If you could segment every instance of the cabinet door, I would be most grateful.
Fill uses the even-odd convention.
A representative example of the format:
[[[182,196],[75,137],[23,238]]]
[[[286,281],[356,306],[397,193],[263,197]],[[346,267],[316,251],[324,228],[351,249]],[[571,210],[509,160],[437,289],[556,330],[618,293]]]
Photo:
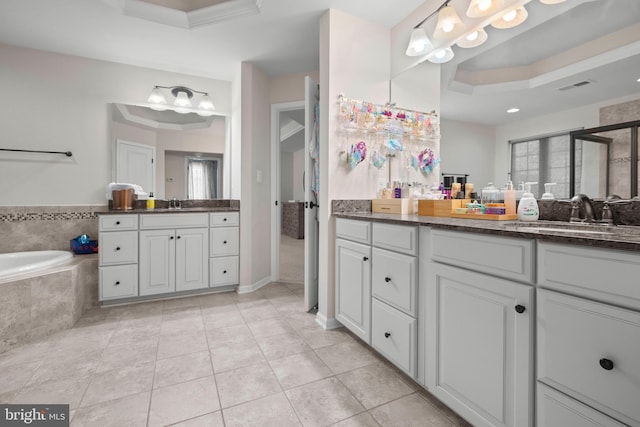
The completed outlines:
[[[139,261],[140,283],[140,296],[166,293],[175,291],[175,230],[149,230],[140,232],[140,257]]]
[[[208,266],[208,237],[209,228],[200,228],[198,229],[180,229],[176,230],[176,253],[175,262],[176,283],[175,290],[180,291],[205,288],[209,287]]]
[[[428,266],[426,299],[427,315],[427,349],[426,384],[432,393],[475,426],[532,426],[533,377],[532,330],[534,311],[532,305],[534,288],[504,280],[431,262]]]
[[[336,319],[360,338],[370,345],[371,301],[371,248],[368,246],[336,238]]]

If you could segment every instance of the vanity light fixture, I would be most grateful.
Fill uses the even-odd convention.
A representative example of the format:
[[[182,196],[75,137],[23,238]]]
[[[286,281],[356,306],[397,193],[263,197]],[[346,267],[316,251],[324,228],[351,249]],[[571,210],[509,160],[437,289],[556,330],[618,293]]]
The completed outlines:
[[[193,112],[201,116],[210,116],[214,114],[215,107],[207,92],[198,91],[184,86],[173,86],[169,87],[156,85],[152,90],[148,98],[149,107],[158,111],[163,111],[169,109],[173,110],[181,114],[185,114]],[[191,98],[193,98],[195,94],[202,95],[198,104],[197,109],[192,108]],[[169,104],[162,90],[168,90],[175,99],[172,105]]]
[[[445,63],[449,61],[454,58],[454,52],[449,46],[448,48],[444,48],[437,51],[427,59],[431,62],[438,64]]]
[[[485,30],[482,28],[472,32],[468,34],[461,40],[457,42],[457,45],[462,48],[471,48],[479,46],[485,42],[488,38],[488,35]]]
[[[494,28],[501,29],[505,29],[512,28],[524,22],[528,18],[528,13],[524,6],[520,6],[509,11],[505,13],[491,23]]]
[[[503,8],[504,4],[504,0],[471,0],[471,1],[466,12],[466,15],[471,18],[477,18],[486,16],[491,15],[496,13]]]
[[[447,2],[443,8],[439,12],[436,27],[434,34],[434,38],[445,38],[452,34],[458,33],[462,27],[462,22],[455,8],[451,6]]]
[[[424,29],[420,28],[414,28],[412,31],[409,44],[406,51],[406,56],[418,56],[423,54],[432,49],[432,45]]]

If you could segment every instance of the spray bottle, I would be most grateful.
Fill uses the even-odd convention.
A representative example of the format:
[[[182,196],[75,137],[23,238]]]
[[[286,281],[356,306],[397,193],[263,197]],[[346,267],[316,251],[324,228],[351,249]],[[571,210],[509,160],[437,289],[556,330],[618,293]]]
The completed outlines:
[[[531,185],[537,185],[537,182],[526,182],[525,187],[526,191],[519,203],[517,211],[519,221],[537,221],[539,217],[539,210],[537,202],[534,196],[531,192]]]

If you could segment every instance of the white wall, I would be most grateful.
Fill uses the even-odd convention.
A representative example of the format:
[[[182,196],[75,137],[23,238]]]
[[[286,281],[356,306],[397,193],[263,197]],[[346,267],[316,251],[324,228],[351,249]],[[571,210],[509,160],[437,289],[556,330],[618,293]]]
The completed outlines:
[[[293,152],[284,152],[284,151],[280,153],[280,181],[281,185],[280,194],[280,198],[283,203],[294,198],[293,193]]]
[[[441,171],[446,174],[469,174],[469,182],[473,183],[477,192],[489,182],[494,182],[496,127],[443,119],[441,121],[441,140],[440,144],[441,156]],[[506,179],[497,179],[496,185],[501,186],[505,183]]]
[[[111,103],[127,104],[145,102],[153,85],[184,85],[210,93],[218,112],[230,114],[230,82],[191,76],[23,48],[0,44],[0,78],[5,99],[11,100],[0,105],[0,128],[2,132],[2,148],[60,151],[73,151],[73,157],[18,153],[0,153],[0,205],[63,205],[106,204],[104,187],[111,181],[112,165]]]

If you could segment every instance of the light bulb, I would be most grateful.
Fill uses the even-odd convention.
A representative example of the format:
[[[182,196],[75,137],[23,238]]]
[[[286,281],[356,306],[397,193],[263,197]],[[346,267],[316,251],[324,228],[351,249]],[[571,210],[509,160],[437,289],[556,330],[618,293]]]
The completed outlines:
[[[213,103],[209,96],[210,95],[204,95],[201,100],[198,106],[199,109],[208,110],[214,110],[215,108],[214,104]]]
[[[447,52],[443,49],[442,49],[438,51],[437,51],[434,56],[439,59],[441,59],[445,57],[446,53]]]
[[[157,104],[166,104],[166,100],[164,96],[158,87],[154,87],[154,88],[151,92],[148,98],[148,102],[150,103]]]
[[[478,9],[481,11],[485,11],[489,9],[490,8],[492,4],[492,0],[480,0],[478,3]]]
[[[442,26],[442,30],[446,33],[450,33],[449,32],[453,31],[454,27],[454,24],[452,23],[446,23]]]
[[[507,22],[509,22],[516,18],[517,12],[515,9],[503,15],[502,19]]]
[[[477,30],[466,36],[466,38],[469,41],[475,41],[478,37],[479,34]]]
[[[191,103],[188,96],[186,92],[182,91],[179,91],[173,104],[179,107],[191,107]]]

